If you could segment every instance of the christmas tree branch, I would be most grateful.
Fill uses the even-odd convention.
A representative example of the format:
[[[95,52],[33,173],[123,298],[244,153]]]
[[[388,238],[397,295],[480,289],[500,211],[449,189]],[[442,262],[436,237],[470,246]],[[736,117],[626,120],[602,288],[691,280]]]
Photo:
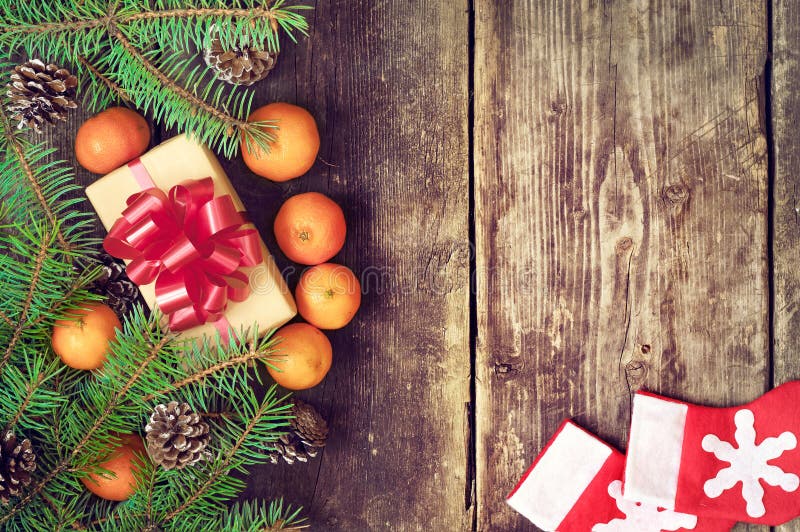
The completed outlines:
[[[252,9],[230,8],[209,8],[175,9],[156,11],[144,11],[128,15],[118,17],[116,21],[119,25],[142,20],[165,19],[184,19],[202,17],[211,17],[250,18],[267,18],[274,21],[287,18],[287,13],[272,8],[259,7]]]
[[[66,250],[71,249],[72,245],[68,243],[59,225],[55,214],[43,191],[41,186],[33,171],[26,155],[26,151],[14,131],[4,107],[0,104],[0,123],[2,124],[3,136],[8,147],[10,147],[17,160],[22,173],[27,181],[30,189],[35,195],[40,207],[50,224],[56,231],[56,237],[61,247]]]
[[[28,292],[23,302],[21,312],[10,340],[0,361],[0,370],[8,363],[17,344],[21,338],[27,322],[28,313],[31,307],[32,301],[38,287],[39,280],[44,262],[46,258],[49,246],[48,240],[42,239],[38,255],[36,256],[32,275]]]
[[[192,495],[175,508],[165,515],[162,521],[166,522],[172,519],[188,508],[204,494],[219,478],[227,473],[231,462],[248,437],[261,420],[264,415],[274,407],[269,401],[263,401],[257,412],[251,418],[235,443],[225,454],[224,458],[211,473],[204,483],[197,488]]]
[[[254,503],[248,502],[234,504],[223,518],[220,530],[256,531],[263,532],[294,531],[306,529],[309,525],[303,523],[304,519],[298,519],[299,509],[292,510],[291,506],[284,508],[283,502],[280,498],[279,500],[271,502],[267,508]]]
[[[0,320],[1,320],[6,323],[9,327],[14,328],[15,326],[14,322],[11,319],[6,313],[1,310],[0,311]]]
[[[0,31],[7,33],[38,34],[49,33],[72,32],[103,27],[123,26],[127,24],[140,21],[155,20],[185,19],[209,17],[218,17],[250,19],[265,18],[276,22],[291,18],[290,14],[274,7],[268,8],[262,6],[249,9],[239,8],[190,8],[186,9],[146,10],[128,14],[118,14],[113,11],[106,13],[97,13],[94,17],[80,20],[51,22],[33,23],[22,25],[0,25]]]
[[[35,382],[29,384],[26,388],[26,394],[18,407],[16,412],[7,424],[7,430],[15,427],[22,417],[30,404],[38,389],[45,380],[45,374],[40,373]]]
[[[68,456],[62,460],[41,479],[21,498],[8,508],[6,514],[0,517],[0,526],[10,520],[47,487],[52,480],[62,473],[69,470],[71,461],[82,452],[84,448],[113,412],[115,408],[142,375],[146,367],[158,357],[161,350],[169,340],[170,336],[164,336],[155,344],[151,346],[149,354],[121,389],[117,391],[90,428],[86,430],[82,438],[72,449]]]
[[[42,494],[42,498],[53,513],[54,515],[58,515],[60,513],[60,509],[56,502],[50,497],[46,494]],[[73,522],[70,526],[73,530],[86,530],[80,526],[77,522]]]
[[[152,346],[148,355],[123,387],[115,393],[115,395],[95,422],[73,449],[70,456],[73,458],[78,455],[86,444],[112,413],[115,407],[120,404],[121,400],[126,396],[128,392],[142,375],[149,364],[158,358],[161,350],[169,340],[169,336],[164,336],[160,341]]]
[[[77,55],[78,62],[84,66],[90,73],[90,74],[107,87],[123,101],[129,104],[132,100],[126,91],[103,74],[91,63],[87,59],[81,55]]]
[[[153,499],[157,477],[157,469],[153,465],[149,466],[145,476],[147,481],[145,489],[146,505],[145,512],[145,516],[148,526],[153,525],[153,516],[154,512],[153,503]]]
[[[143,397],[142,401],[147,402],[151,401],[157,397],[174,392],[188,385],[199,382],[213,375],[235,366],[243,364],[248,364],[253,361],[263,359],[269,354],[251,347],[250,351],[242,355],[230,358],[217,363],[207,368],[202,369],[191,374],[182,379],[172,382],[169,387]]]
[[[156,66],[134,47],[131,43],[116,27],[111,33],[112,37],[137,61],[141,64],[144,69],[155,77],[162,85],[170,90],[196,107],[234,128],[238,128],[244,131],[251,131],[252,125],[218,109],[179,85],[179,84],[161,71]],[[270,137],[269,141],[274,140],[274,137]]]
[[[122,99],[161,119],[167,127],[176,126],[182,132],[192,132],[201,141],[231,157],[240,149],[240,141],[268,152],[274,137],[269,133],[276,125],[270,122],[249,123],[246,119],[249,114],[253,91],[237,90],[219,81],[210,69],[201,69],[191,61],[193,48],[205,48],[211,40],[213,31],[224,47],[235,47],[243,42],[262,43],[263,49],[279,52],[279,33],[287,35],[294,41],[294,31],[307,35],[308,23],[300,12],[309,6],[287,4],[282,0],[277,0],[268,7],[258,0],[242,0],[227,8],[212,0],[192,0],[172,3],[132,0],[116,3],[72,0],[61,3],[34,2],[23,10],[17,9],[17,0],[0,0],[0,45],[10,53],[23,53],[30,57],[45,56],[49,61],[75,64],[87,76],[79,76],[82,92],[88,96],[91,110],[100,110],[112,100]],[[172,53],[178,51],[184,60]]]
[[[221,411],[217,412],[202,412],[201,414],[203,418],[212,419],[220,419],[227,420],[233,418],[235,414],[229,411]]]
[[[48,312],[41,314],[29,322],[29,327],[34,327],[39,325],[50,318],[52,316],[61,313],[61,310],[66,306],[74,299],[76,294],[88,283],[88,280],[92,278],[97,274],[93,273],[86,277],[80,277],[73,281],[63,294],[63,298],[56,301],[48,310]],[[86,297],[82,297],[81,300],[86,300]]]

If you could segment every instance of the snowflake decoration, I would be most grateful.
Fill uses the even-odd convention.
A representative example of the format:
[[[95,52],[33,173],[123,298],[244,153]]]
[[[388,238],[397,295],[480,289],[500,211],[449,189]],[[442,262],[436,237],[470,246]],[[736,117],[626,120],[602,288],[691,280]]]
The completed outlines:
[[[734,448],[729,442],[721,441],[716,435],[708,434],[702,440],[702,450],[713,453],[717,459],[731,464],[719,471],[716,477],[705,482],[704,491],[709,498],[717,498],[725,491],[734,487],[737,482],[742,482],[742,496],[746,503],[747,515],[755,518],[764,516],[766,512],[763,501],[764,489],[758,480],[763,480],[767,485],[780,487],[787,492],[794,492],[800,485],[800,479],[797,475],[785,472],[779,467],[766,463],[770,460],[780,457],[785,451],[794,449],[797,445],[797,437],[791,432],[784,432],[778,436],[766,438],[759,446],[755,444],[756,434],[754,427],[754,413],[748,409],[743,409],[736,412],[734,419],[736,430],[734,437],[738,448]]]
[[[619,479],[609,483],[608,493],[616,502],[617,508],[627,517],[623,518],[616,518],[607,523],[594,525],[591,532],[650,532],[675,531],[682,528],[691,530],[695,528],[697,521],[697,516],[666,510],[660,510],[655,506],[623,499],[622,492],[622,483]]]

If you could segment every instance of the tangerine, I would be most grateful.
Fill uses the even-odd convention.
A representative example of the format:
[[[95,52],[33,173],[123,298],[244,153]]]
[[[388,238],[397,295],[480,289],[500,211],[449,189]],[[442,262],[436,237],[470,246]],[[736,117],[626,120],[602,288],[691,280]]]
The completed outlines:
[[[120,435],[121,444],[110,452],[108,458],[98,466],[113,474],[98,474],[92,473],[80,479],[89,491],[102,498],[113,501],[123,501],[128,499],[134,492],[136,488],[136,470],[141,467],[146,456],[145,446],[141,437],[134,434]]]
[[[123,328],[115,312],[107,305],[100,303],[85,304],[83,308],[70,311],[65,318],[57,321],[54,326],[51,338],[53,349],[66,365],[76,369],[90,370],[100,368],[107,358],[110,350],[110,341],[115,338],[116,330]]]
[[[340,206],[322,193],[310,192],[297,195],[287,199],[281,207],[274,222],[274,230],[278,246],[291,261],[306,265],[316,265],[327,261],[337,254],[344,245],[346,234],[346,225],[343,212]]]
[[[313,165],[319,152],[320,138],[316,123],[312,115],[304,108],[286,103],[273,103],[255,110],[248,118],[249,122],[276,120],[278,129],[274,130],[275,141],[271,142],[269,152],[265,153],[262,149],[251,142],[252,151],[247,145],[247,139],[243,136],[241,144],[242,155],[245,163],[254,173],[276,182],[283,182],[304,175]]]
[[[349,323],[355,315],[361,303],[361,287],[358,279],[350,269],[344,266],[332,263],[325,263],[310,268],[303,273],[296,289],[296,302],[298,310],[302,317],[310,323],[321,329],[340,329]]]
[[[111,107],[88,119],[80,126],[75,139],[75,154],[80,165],[91,172],[99,174],[105,174],[125,164],[143,154],[146,150],[150,141],[150,128],[143,116],[133,110],[123,107]]]
[[[277,346],[277,356],[268,367],[268,371],[274,380],[280,385],[291,390],[303,390],[318,385],[324,378],[332,365],[332,348],[330,342],[322,331],[315,327],[306,323],[293,323],[285,326],[276,332],[275,337],[280,340]]]

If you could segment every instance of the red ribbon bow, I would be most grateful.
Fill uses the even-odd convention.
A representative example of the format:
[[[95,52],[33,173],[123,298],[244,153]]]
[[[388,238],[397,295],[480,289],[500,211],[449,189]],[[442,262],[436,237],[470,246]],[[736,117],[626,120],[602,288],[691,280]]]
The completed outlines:
[[[210,177],[199,180],[187,180],[171,188],[168,196],[158,188],[150,188],[130,196],[121,217],[113,225],[103,243],[107,252],[113,256],[131,261],[127,268],[128,278],[141,286],[155,281],[156,301],[161,311],[168,315],[170,329],[180,331],[211,321],[223,320],[228,301],[244,301],[249,295],[248,278],[239,268],[257,265],[262,262],[260,238],[255,228],[242,228],[248,222],[236,209],[229,194],[214,198],[214,183]]]

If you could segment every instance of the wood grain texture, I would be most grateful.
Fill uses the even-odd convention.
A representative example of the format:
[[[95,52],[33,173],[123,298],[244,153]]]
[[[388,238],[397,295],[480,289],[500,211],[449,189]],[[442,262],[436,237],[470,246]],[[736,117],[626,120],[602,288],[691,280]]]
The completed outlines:
[[[327,334],[335,347],[333,368],[322,385],[297,395],[318,406],[331,425],[329,444],[319,458],[307,464],[256,467],[250,474],[245,498],[284,496],[287,502],[304,506],[314,530],[466,530],[472,519],[466,500],[468,427],[467,408],[470,380],[469,336],[468,133],[468,13],[466,0],[394,2],[340,0],[311,2],[311,35],[296,46],[285,39],[276,71],[256,88],[254,107],[274,101],[288,101],[308,108],[317,119],[322,139],[319,161],[306,176],[280,186],[253,175],[238,157],[224,164],[250,214],[294,287],[302,269],[288,262],[275,245],[271,225],[283,199],[306,190],[326,193],[343,206],[348,224],[347,245],[335,259],[361,275],[364,293],[361,311],[349,326]]]
[[[797,266],[800,262],[800,174],[800,146],[797,135],[797,125],[800,121],[800,67],[797,56],[797,50],[800,45],[800,4],[792,0],[774,0],[772,11],[773,40],[771,97],[774,152],[773,223],[773,264],[774,299],[773,310],[774,348],[773,359],[775,385],[800,378],[800,361],[797,356],[800,349],[800,271]],[[800,519],[775,529],[781,532],[800,532]]]
[[[478,530],[525,530],[533,528],[502,501],[563,418],[570,417],[620,448],[627,437],[631,391],[642,387],[687,400],[714,405],[733,404],[758,397],[768,387],[767,158],[759,85],[766,57],[766,15],[764,3],[734,0],[718,2],[664,1],[476,0],[475,175],[478,328],[476,372]]]
[[[317,120],[323,141],[318,162],[305,177],[280,186],[256,176],[238,158],[221,162],[293,289],[302,270],[279,253],[271,227],[283,199],[306,190],[326,193],[342,205],[349,226],[345,249],[335,259],[360,274],[365,292],[360,313],[347,328],[327,333],[334,346],[333,368],[321,386],[297,395],[317,406],[332,426],[328,445],[318,458],[307,464],[256,467],[250,473],[244,499],[283,497],[287,503],[303,506],[314,530],[468,530],[472,520],[468,472],[469,425],[467,407],[470,397],[469,313],[468,36],[468,8],[466,0],[393,2],[339,0],[318,2],[310,13],[311,36],[295,45],[285,39],[278,66],[267,80],[255,86],[254,107],[274,101],[288,101],[308,108]],[[76,130],[88,115],[82,108],[71,115],[69,123],[50,130],[44,138],[59,148],[58,156],[75,163],[72,146]],[[96,178],[76,165],[79,183],[89,184]],[[167,139],[176,132],[161,129],[154,139]]]

